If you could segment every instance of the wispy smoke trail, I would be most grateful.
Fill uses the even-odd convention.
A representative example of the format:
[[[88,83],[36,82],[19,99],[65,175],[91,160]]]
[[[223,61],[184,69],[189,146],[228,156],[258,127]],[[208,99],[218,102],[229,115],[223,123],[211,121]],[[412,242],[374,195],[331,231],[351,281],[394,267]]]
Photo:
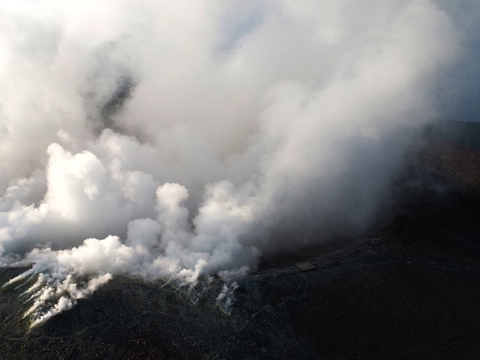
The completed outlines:
[[[359,4],[352,0],[323,3],[311,0],[297,2],[196,0],[182,2],[160,1],[22,1],[0,4],[0,188],[0,251],[2,265],[34,264],[32,269],[15,281],[33,277],[37,281],[25,294],[32,307],[28,313],[35,325],[70,307],[117,274],[131,274],[153,279],[168,279],[192,286],[200,279],[216,274],[227,280],[245,273],[258,263],[260,256],[357,233],[371,226],[382,206],[410,138],[426,119],[436,116],[443,96],[438,91],[438,82],[454,69],[469,43],[466,28],[460,25],[465,14],[448,4],[426,0],[370,1]],[[230,291],[225,287],[219,301]]]

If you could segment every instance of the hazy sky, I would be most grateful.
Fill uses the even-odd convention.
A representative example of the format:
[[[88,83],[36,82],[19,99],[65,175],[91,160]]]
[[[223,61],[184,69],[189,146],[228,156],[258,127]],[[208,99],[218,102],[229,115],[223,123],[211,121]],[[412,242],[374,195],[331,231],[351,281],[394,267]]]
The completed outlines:
[[[41,274],[32,290],[32,319],[38,323],[72,306],[118,273],[166,279],[193,286],[202,278],[217,274],[227,281],[254,268],[261,256],[363,232],[387,209],[392,180],[401,168],[404,152],[416,132],[430,119],[444,117],[465,120],[477,120],[479,93],[480,8],[476,1],[391,0],[287,1],[192,0],[188,1],[119,0],[87,1],[0,1],[0,242],[0,262],[7,265],[17,262],[36,264],[26,276]],[[88,282],[77,282],[79,275],[88,277]],[[50,298],[56,305],[45,305]]]

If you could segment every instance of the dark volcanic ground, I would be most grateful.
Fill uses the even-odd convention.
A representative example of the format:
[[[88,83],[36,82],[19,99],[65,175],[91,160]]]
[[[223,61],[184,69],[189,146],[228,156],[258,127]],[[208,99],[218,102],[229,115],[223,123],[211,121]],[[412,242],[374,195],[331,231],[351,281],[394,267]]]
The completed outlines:
[[[26,307],[18,297],[24,288],[7,287],[0,291],[0,358],[8,359],[480,359],[480,152],[474,131],[480,132],[478,124],[444,123],[444,128],[427,129],[423,146],[416,150],[405,179],[399,181],[395,212],[387,223],[361,238],[352,239],[334,247],[308,250],[306,254],[268,261],[256,272],[239,281],[235,294],[236,302],[229,317],[214,303],[222,284],[215,282],[198,302],[177,288],[133,279],[116,278],[73,309],[55,317],[42,326],[27,332],[28,320],[21,319]],[[0,282],[5,283],[24,269],[0,269]],[[294,265],[300,261],[307,261],[317,269],[302,271]]]

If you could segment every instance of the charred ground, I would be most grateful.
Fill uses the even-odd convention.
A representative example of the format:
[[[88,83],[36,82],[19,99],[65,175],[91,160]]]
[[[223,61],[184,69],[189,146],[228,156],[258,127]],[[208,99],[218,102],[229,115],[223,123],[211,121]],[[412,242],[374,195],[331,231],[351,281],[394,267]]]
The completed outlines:
[[[96,292],[91,299],[80,301],[77,307],[55,317],[43,325],[28,332],[28,320],[21,318],[26,307],[19,295],[26,289],[9,287],[0,290],[0,350],[4,359],[284,359],[480,359],[480,182],[480,148],[479,144],[480,124],[443,121],[425,131],[422,145],[413,150],[406,175],[399,180],[393,215],[387,222],[370,233],[335,246],[326,246],[300,255],[268,260],[259,270],[240,280],[235,291],[236,302],[229,317],[215,301],[222,284],[215,281],[199,301],[172,286],[124,278],[116,278]],[[6,282],[24,269],[0,269],[0,281]],[[317,269],[304,272],[294,265],[299,261],[307,261]]]

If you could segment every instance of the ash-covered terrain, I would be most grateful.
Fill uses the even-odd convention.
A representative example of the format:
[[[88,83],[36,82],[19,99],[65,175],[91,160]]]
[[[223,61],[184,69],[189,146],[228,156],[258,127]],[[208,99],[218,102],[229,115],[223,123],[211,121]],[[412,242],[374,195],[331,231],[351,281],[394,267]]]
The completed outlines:
[[[391,210],[374,229],[360,237],[340,239],[325,245],[263,259],[257,270],[238,280],[227,300],[217,300],[224,284],[218,279],[192,292],[160,281],[154,282],[118,276],[94,293],[91,298],[79,300],[77,306],[30,330],[28,318],[22,318],[28,306],[22,294],[31,283],[13,284],[0,290],[0,349],[2,359],[478,359],[480,355],[480,190],[480,154],[476,134],[480,129],[480,123],[437,122],[425,131],[421,141],[409,154],[408,166],[395,184]],[[1,269],[1,282],[5,283],[26,269]]]

